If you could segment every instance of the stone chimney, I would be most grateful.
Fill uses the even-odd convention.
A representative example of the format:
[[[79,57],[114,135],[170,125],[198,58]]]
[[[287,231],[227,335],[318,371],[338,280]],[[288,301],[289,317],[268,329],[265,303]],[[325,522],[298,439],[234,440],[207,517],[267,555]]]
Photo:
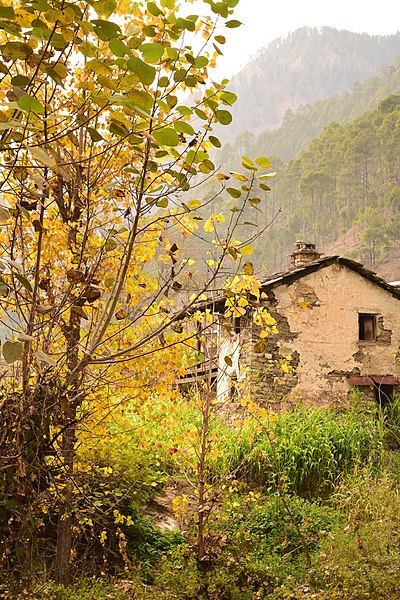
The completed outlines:
[[[316,251],[316,244],[300,241],[296,241],[296,248],[294,252],[290,255],[291,259],[292,267],[300,267],[318,260],[322,255]]]

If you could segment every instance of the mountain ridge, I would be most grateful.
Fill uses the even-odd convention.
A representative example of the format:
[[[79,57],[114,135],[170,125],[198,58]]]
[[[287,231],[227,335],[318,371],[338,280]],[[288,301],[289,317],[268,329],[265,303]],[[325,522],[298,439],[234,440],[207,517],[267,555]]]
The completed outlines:
[[[376,74],[382,66],[392,64],[400,53],[400,32],[387,36],[372,36],[365,33],[361,34],[327,27],[318,28],[304,27],[294,31],[284,38],[278,38],[260,50],[259,55],[253,59],[231,79],[229,89],[238,95],[238,101],[232,108],[233,122],[228,131],[224,133],[225,141],[230,140],[243,131],[247,130],[257,134],[261,129],[278,127],[288,109],[295,109],[302,104],[308,104],[350,88],[353,83]]]

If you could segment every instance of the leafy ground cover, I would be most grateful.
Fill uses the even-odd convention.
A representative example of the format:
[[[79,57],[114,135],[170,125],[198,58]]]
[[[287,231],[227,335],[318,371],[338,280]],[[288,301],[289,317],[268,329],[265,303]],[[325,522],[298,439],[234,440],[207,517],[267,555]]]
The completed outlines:
[[[76,497],[80,512],[76,519],[74,550],[74,585],[68,588],[52,583],[45,567],[55,549],[46,533],[53,521],[50,506],[42,514],[42,530],[32,554],[41,555],[34,578],[25,578],[21,571],[1,584],[3,598],[47,598],[55,600],[97,598],[185,599],[198,598],[237,600],[272,598],[362,599],[397,598],[400,566],[400,498],[398,482],[400,462],[394,442],[398,437],[398,405],[394,404],[389,414],[378,414],[362,405],[339,413],[328,409],[300,407],[274,418],[266,416],[263,422],[243,419],[234,426],[223,418],[215,418],[210,429],[207,471],[208,489],[206,512],[206,550],[203,565],[196,562],[196,525],[200,511],[196,505],[196,448],[200,425],[197,401],[178,399],[165,410],[167,399],[153,398],[151,414],[132,412],[128,419],[131,423],[131,443],[111,448],[99,445],[97,455],[80,450],[82,477]],[[160,531],[146,512],[146,504],[166,486],[184,480],[191,482],[193,493],[177,494],[172,504],[180,529]]]

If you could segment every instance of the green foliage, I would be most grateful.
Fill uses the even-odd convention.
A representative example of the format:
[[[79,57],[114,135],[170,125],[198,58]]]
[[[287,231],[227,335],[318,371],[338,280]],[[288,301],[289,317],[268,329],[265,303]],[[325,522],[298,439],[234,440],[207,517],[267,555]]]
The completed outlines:
[[[295,523],[299,526],[303,539],[310,549],[315,549],[324,538],[337,528],[341,521],[340,517],[336,511],[332,508],[294,496],[288,499],[291,512],[290,516],[278,496],[262,498],[261,507],[251,513],[242,526],[246,534],[253,536],[258,540],[258,552],[263,555],[272,552],[283,555],[290,554],[292,557],[303,553],[303,547],[296,528]]]
[[[382,433],[373,415],[366,415],[355,410],[338,413],[328,409],[300,407],[281,414],[276,424],[266,421],[264,430],[260,431],[245,429],[220,440],[221,448],[210,468],[219,476],[230,470],[251,485],[265,488],[275,485],[278,477],[294,491],[299,494],[316,496],[328,493],[345,473],[351,472],[359,462],[378,462],[383,441]]]
[[[390,474],[384,473],[377,477],[367,470],[363,469],[347,480],[339,489],[335,499],[335,504],[347,520],[347,527],[337,529],[334,542],[325,543],[322,548],[323,572],[326,585],[341,592],[343,599],[398,599],[398,581],[400,574],[400,497],[398,487]]]
[[[190,446],[196,443],[195,431],[199,423],[195,400],[168,402],[153,396],[149,405],[150,415],[131,413],[132,435],[130,444],[124,439],[123,448],[104,446],[101,453],[79,455],[81,476],[76,483],[77,529],[74,550],[78,560],[75,567],[76,583],[71,589],[42,582],[30,591],[30,597],[54,600],[104,598],[123,600],[134,597],[152,600],[192,599],[227,600],[305,598],[323,600],[396,599],[400,552],[400,497],[397,482],[400,471],[397,453],[382,450],[390,428],[399,424],[398,403],[382,413],[372,411],[359,400],[351,410],[341,411],[301,407],[281,414],[278,419],[265,419],[263,431],[257,424],[243,422],[235,427],[215,418],[210,431],[210,477],[214,479],[219,498],[210,517],[207,538],[208,553],[204,571],[199,573],[192,547],[192,531],[187,520],[184,532],[160,532],[144,512],[143,503],[172,475],[174,481],[183,473],[195,478]],[[271,453],[271,442],[279,462],[278,466],[288,511],[277,488],[277,466]],[[51,511],[41,517],[46,528],[55,519]],[[306,564],[305,546],[311,555],[312,572]],[[2,592],[7,599],[11,584],[3,582]],[[99,575],[107,572],[106,578],[84,580],[89,575]],[[114,440],[120,431],[114,426]]]
[[[133,523],[127,530],[126,536],[127,542],[127,553],[129,557],[135,556],[139,562],[141,579],[146,583],[150,583],[154,582],[155,576],[155,570],[167,552],[169,552],[175,547],[183,543],[184,539],[180,531],[167,531],[164,533],[154,527],[152,520],[148,517],[143,517],[137,505],[133,504],[130,507],[130,513]]]

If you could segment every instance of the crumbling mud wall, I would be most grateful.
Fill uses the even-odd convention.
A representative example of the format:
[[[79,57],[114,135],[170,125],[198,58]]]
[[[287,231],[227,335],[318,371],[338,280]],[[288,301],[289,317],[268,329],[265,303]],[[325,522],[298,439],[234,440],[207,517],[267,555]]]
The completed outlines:
[[[387,291],[343,265],[335,263],[316,271],[306,274],[300,279],[288,284],[281,283],[269,289],[265,305],[276,320],[279,334],[267,336],[265,348],[259,353],[254,353],[254,346],[259,338],[259,330],[255,326],[246,328],[241,332],[240,365],[241,373],[245,371],[253,395],[260,404],[278,408],[296,402],[301,399],[322,405],[347,403],[350,389],[348,377],[363,375],[388,375],[399,376],[400,365],[397,357],[400,349],[400,301]],[[376,320],[376,335],[373,341],[359,340],[359,314],[372,314]],[[289,370],[286,361],[287,356],[291,357]]]

